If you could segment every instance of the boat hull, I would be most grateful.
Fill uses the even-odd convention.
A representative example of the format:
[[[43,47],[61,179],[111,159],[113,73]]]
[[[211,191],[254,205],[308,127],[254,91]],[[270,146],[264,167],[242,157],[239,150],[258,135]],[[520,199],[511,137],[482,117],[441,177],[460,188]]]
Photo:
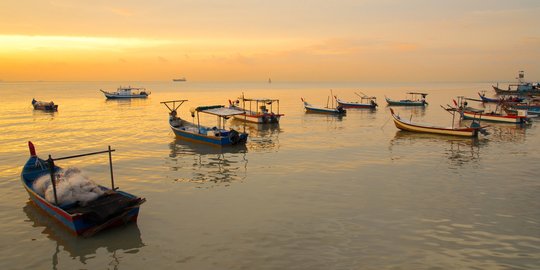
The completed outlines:
[[[359,109],[376,109],[376,104],[357,103],[340,101],[341,100],[337,100],[337,103],[344,108]]]
[[[21,174],[21,181],[29,196],[34,205],[35,205],[53,219],[62,225],[70,232],[75,235],[83,235],[89,231],[98,229],[102,230],[106,229],[130,222],[136,222],[139,211],[139,206],[134,207],[116,216],[98,223],[92,222],[80,213],[71,214],[59,207],[49,202],[44,198],[35,192],[31,187],[34,181],[41,176],[48,173],[48,168],[36,169],[33,167],[39,162],[37,157],[33,156],[27,162]],[[120,191],[115,191],[126,197],[136,199],[137,197],[128,193]],[[100,186],[101,188],[106,189],[105,187]]]
[[[188,141],[206,144],[217,146],[230,146],[238,144],[245,144],[247,140],[248,134],[246,133],[239,133],[238,141],[236,141],[229,136],[216,136],[212,134],[208,135],[209,134],[201,134],[197,133],[171,125],[171,128],[177,137]]]
[[[58,105],[34,105],[34,110],[52,111],[57,111],[58,109]]]
[[[147,95],[119,95],[104,93],[104,94],[107,99],[123,99],[140,98],[146,98],[149,96]]]
[[[519,124],[527,122],[528,117],[524,116],[512,115],[505,115],[507,116],[481,113],[476,113],[466,111],[462,113],[464,119],[480,119],[483,121],[499,122],[504,123],[508,123]]]
[[[341,110],[329,108],[322,108],[309,106],[305,106],[306,113],[307,112],[312,113],[331,114],[339,115],[347,113],[346,112],[346,110]]]

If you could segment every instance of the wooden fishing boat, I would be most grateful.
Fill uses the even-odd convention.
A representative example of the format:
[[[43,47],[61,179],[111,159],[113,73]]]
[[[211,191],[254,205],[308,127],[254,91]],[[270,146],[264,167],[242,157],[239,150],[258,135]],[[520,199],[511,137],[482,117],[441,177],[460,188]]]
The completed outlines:
[[[479,132],[485,132],[485,126],[482,127],[477,121],[473,122],[470,127],[442,127],[429,124],[419,123],[415,123],[409,120],[404,119],[398,115],[395,114],[391,107],[390,110],[394,122],[397,128],[403,130],[412,132],[427,133],[446,135],[458,136],[467,137],[477,137]]]
[[[285,114],[280,114],[279,109],[279,99],[269,99],[265,98],[257,99],[253,99],[245,98],[243,94],[235,102],[229,101],[229,108],[235,110],[245,113],[245,114],[236,115],[232,116],[236,119],[252,123],[262,124],[266,124],[279,123],[280,119]],[[274,104],[276,104],[276,111],[274,111]]]
[[[394,100],[389,98],[385,96],[385,98],[389,106],[423,106],[428,105],[428,104],[425,99],[428,94],[426,93],[412,92],[408,92],[407,95],[411,97],[401,100]]]
[[[489,112],[485,112],[485,110],[468,107],[468,104],[466,100],[473,100],[462,96],[458,96],[458,101],[453,100],[454,106],[447,105],[446,110],[460,112],[462,118],[475,120],[480,119],[493,122],[510,123],[519,124],[528,123],[530,120],[526,110],[518,110],[514,113],[510,113],[506,112],[509,106],[507,103],[500,101],[502,102],[497,103],[496,107],[493,111]]]
[[[34,99],[33,98],[32,103],[34,110],[54,111],[56,111],[58,110],[58,105],[51,101],[52,102],[48,102],[38,101]]]
[[[120,87],[114,92],[110,92],[99,89],[108,99],[118,99],[139,98],[147,98],[151,93],[146,90],[146,88],[136,88],[128,86],[129,87]]]
[[[540,95],[540,83],[533,83],[524,81],[524,71],[519,71],[518,76],[518,82],[513,84],[509,84],[507,89],[499,88],[499,84],[491,87],[495,90],[497,94],[512,95],[517,95],[521,96],[526,95]]]
[[[302,98],[301,99],[304,105],[306,112],[311,113],[333,114],[338,115],[342,115],[346,114],[346,109],[339,105],[335,108],[331,107],[320,107],[314,106],[310,104]]]
[[[109,149],[105,151],[84,154],[53,159],[49,154],[48,160],[40,159],[37,155],[33,144],[29,142],[30,157],[24,166],[21,175],[21,180],[24,187],[28,193],[32,202],[52,218],[57,221],[75,235],[90,236],[102,230],[130,222],[136,222],[139,211],[139,206],[145,202],[145,199],[136,196],[120,190],[114,186],[114,181],[112,169],[112,160],[111,153],[116,150]],[[109,158],[111,174],[111,183],[112,187],[110,189],[101,185],[97,186],[103,191],[103,195],[94,200],[83,205],[78,202],[63,204],[57,197],[57,188],[59,175],[61,172],[61,168],[55,165],[55,161],[103,153],[109,153]],[[54,192],[54,201],[50,202],[35,190],[34,184],[40,177],[50,175],[52,185]]]
[[[477,119],[481,118],[483,120],[487,121],[507,123],[522,124],[530,122],[530,117],[528,115],[526,110],[517,110],[517,114],[506,114],[494,112],[474,111],[464,110],[461,112],[464,119]]]
[[[193,118],[193,123],[187,121],[178,117],[177,109],[188,100],[174,100],[162,102],[169,110],[169,123],[172,130],[176,136],[185,140],[217,146],[228,146],[242,144],[246,143],[248,136],[247,132],[240,132],[233,129],[225,129],[225,121],[229,118],[235,115],[245,115],[245,112],[228,108],[223,105],[201,106],[191,109],[190,111]],[[200,120],[199,113],[202,113],[217,116],[218,120],[218,125],[211,128],[200,124]],[[197,124],[195,124],[195,116],[197,119]]]
[[[337,103],[344,108],[365,109],[375,109],[378,105],[376,102],[376,97],[371,97],[364,94],[361,95],[355,92],[355,94],[361,98],[361,100],[352,102],[342,100],[335,97]]]
[[[523,100],[523,98],[518,97],[514,96],[510,96],[497,98],[489,98],[485,96],[485,94],[478,93],[479,96],[482,102],[487,103],[491,103],[510,102],[522,102]]]

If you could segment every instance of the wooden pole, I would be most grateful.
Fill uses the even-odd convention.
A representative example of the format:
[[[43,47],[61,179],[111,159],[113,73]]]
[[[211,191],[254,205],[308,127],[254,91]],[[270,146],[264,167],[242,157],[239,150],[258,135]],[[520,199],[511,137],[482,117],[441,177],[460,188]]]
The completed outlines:
[[[57,193],[56,186],[56,182],[54,173],[54,169],[55,165],[54,166],[54,161],[51,156],[50,154],[48,160],[48,163],[50,172],[52,187],[53,185],[53,190],[55,202],[56,205],[58,205]]]
[[[110,145],[108,147],[109,154],[108,152],[109,156],[110,173],[111,177],[111,184],[112,190],[115,190],[114,179],[113,173],[112,158],[112,153]]]

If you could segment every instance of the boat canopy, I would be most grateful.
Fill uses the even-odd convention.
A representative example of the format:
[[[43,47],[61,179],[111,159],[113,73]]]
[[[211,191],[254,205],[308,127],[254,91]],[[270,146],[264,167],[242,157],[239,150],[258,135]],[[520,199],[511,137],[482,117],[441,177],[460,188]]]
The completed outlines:
[[[211,109],[219,108],[223,108],[225,106],[223,105],[211,105],[207,106],[199,106],[194,109],[199,112],[200,112]]]
[[[407,92],[407,94],[415,95],[419,95],[426,96],[428,95],[428,93],[414,92]]]
[[[268,103],[275,102],[279,101],[279,99],[275,99],[261,98],[250,99],[248,98],[239,98],[243,100],[243,101],[252,102],[259,102]]]
[[[196,110],[200,112],[218,116],[222,117],[226,117],[236,115],[242,115],[246,113],[243,111],[236,110],[234,109],[226,108],[222,105],[216,105],[214,106],[205,106],[197,107]]]
[[[146,91],[146,88],[130,87],[132,86],[124,87],[121,86],[116,90],[121,91],[131,91],[133,90],[138,91],[136,90],[141,91]]]

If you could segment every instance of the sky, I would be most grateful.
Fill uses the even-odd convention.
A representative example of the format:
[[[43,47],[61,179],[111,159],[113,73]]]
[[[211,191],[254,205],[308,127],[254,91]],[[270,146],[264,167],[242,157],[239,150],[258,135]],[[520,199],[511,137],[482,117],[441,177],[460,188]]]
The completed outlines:
[[[190,81],[265,81],[269,78],[275,81],[418,82],[473,82],[514,80],[519,70],[524,70],[526,79],[540,81],[540,0],[456,0],[452,1],[420,0],[310,0],[283,1],[239,0],[218,1],[214,0],[119,0],[113,1],[91,0],[7,0],[0,3],[0,80],[9,81],[48,80],[57,81],[82,81],[120,80],[127,81],[164,80],[185,77]]]

